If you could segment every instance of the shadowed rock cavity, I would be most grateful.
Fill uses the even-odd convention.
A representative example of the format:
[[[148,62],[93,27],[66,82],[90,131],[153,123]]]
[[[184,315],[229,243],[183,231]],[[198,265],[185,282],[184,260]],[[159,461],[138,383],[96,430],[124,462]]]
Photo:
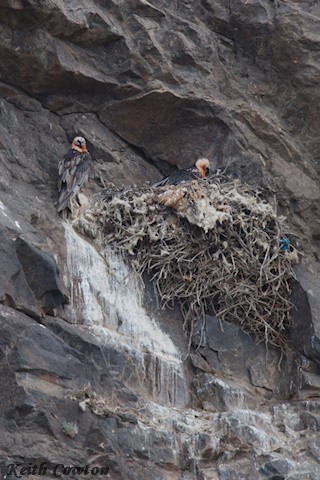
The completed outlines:
[[[59,277],[59,273],[54,259],[52,254],[43,252],[28,243],[19,236],[15,242],[16,254],[21,265],[24,276],[34,296],[41,304],[42,313],[50,315],[53,314],[54,309],[59,308],[62,304],[64,299],[63,292],[63,288]]]

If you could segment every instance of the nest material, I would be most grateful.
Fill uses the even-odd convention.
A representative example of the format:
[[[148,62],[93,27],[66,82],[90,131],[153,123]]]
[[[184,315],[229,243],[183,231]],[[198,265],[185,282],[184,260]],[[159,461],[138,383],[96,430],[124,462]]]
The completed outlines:
[[[280,240],[282,233],[282,219],[278,218],[272,206],[259,198],[252,188],[237,181],[221,183],[217,176],[213,181],[193,181],[176,186],[131,188],[124,190],[111,187],[101,195],[89,213],[87,226],[94,221],[103,243],[111,245],[115,250],[124,252],[140,273],[147,272],[151,275],[163,308],[178,300],[191,338],[194,321],[205,318],[205,313],[215,313],[220,318],[240,325],[244,330],[254,334],[258,341],[264,341],[287,350],[286,330],[291,320],[290,281],[294,276],[292,266],[294,254],[280,250]],[[81,228],[86,223],[82,219]]]

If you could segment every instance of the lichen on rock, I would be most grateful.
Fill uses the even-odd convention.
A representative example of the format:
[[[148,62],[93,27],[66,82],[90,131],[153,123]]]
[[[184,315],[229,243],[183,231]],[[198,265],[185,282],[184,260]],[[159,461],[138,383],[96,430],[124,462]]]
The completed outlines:
[[[251,187],[238,181],[230,181],[218,175],[200,183],[196,181],[182,183],[177,186],[128,188],[121,190],[111,186],[96,198],[92,207],[73,223],[83,233],[99,230],[95,237],[103,252],[106,243],[116,251],[122,253],[138,272],[150,274],[155,286],[163,308],[179,302],[184,319],[184,326],[191,334],[195,320],[204,319],[207,312],[216,313],[220,319],[231,321],[239,325],[245,330],[254,334],[258,341],[265,341],[287,350],[286,330],[290,323],[291,313],[290,296],[290,282],[294,275],[292,265],[296,259],[296,253],[291,246],[291,252],[280,250],[280,240],[284,231],[284,218],[277,216],[274,208]]]

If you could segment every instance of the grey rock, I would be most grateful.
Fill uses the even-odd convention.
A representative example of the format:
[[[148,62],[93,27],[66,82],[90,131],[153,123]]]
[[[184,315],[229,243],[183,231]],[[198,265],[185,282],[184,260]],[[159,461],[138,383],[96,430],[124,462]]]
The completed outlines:
[[[191,353],[190,355],[190,359],[192,363],[193,366],[198,369],[208,373],[212,373],[212,369],[203,357],[199,354],[193,354]]]
[[[110,479],[149,480],[316,479],[320,476],[318,465],[320,316],[319,295],[319,109],[319,3],[310,1],[230,0],[147,1],[85,0],[63,2],[56,0],[0,0],[0,332],[0,460],[10,462],[89,463],[108,467]],[[150,345],[160,340],[144,332],[147,346],[134,350],[138,327],[129,331],[131,343],[124,346],[120,321],[107,333],[94,316],[96,305],[88,305],[80,280],[88,272],[70,268],[70,247],[65,237],[72,226],[56,214],[57,166],[75,133],[86,137],[93,161],[89,182],[83,192],[89,200],[111,181],[120,187],[155,182],[177,168],[190,167],[199,156],[209,157],[213,171],[218,169],[257,186],[268,201],[276,200],[278,213],[287,217],[288,235],[303,254],[292,294],[293,303],[292,354],[280,362],[280,352],[256,343],[236,326],[208,317],[206,332],[207,343],[201,343],[197,327],[193,341],[199,352],[183,362],[187,349],[180,316],[174,311],[160,314],[150,302],[154,331],[164,333],[161,356]],[[77,422],[79,432],[73,439],[63,434],[61,422]],[[167,357],[166,348],[171,341],[177,357]],[[91,293],[100,299],[106,287],[105,283]],[[123,293],[126,279],[112,279]],[[80,313],[86,306],[90,314],[84,323]],[[91,239],[84,239],[86,253],[92,247]]]
[[[15,242],[15,248],[17,257],[21,265],[23,273],[29,286],[37,300],[41,302],[42,310],[44,314],[52,314],[54,309],[60,307],[63,303],[64,298],[63,291],[63,287],[59,276],[59,272],[52,254],[44,252],[29,244],[19,236]]]
[[[286,480],[298,480],[302,478],[304,478],[304,480],[315,480],[318,478],[319,472],[320,471],[308,471],[304,470],[299,472],[296,474],[288,476]]]
[[[251,462],[246,459],[240,459],[229,463],[221,463],[218,467],[219,476],[219,480],[251,480],[258,479],[262,478],[252,462]]]
[[[19,237],[14,241],[10,238],[11,236],[6,229],[1,229],[1,240],[2,273],[3,278],[1,296],[3,303],[36,316],[42,316],[47,313],[53,313],[54,309],[61,306],[64,300],[63,287],[59,275],[55,261],[52,254],[42,252],[39,248],[35,247]]]
[[[214,410],[221,411],[232,410],[235,408],[247,408],[253,405],[251,401],[251,396],[248,391],[242,388],[235,382],[230,383],[230,381],[224,379],[218,378],[213,375],[203,373],[196,375],[193,384],[197,396],[201,401],[205,409],[210,409],[210,407]]]
[[[298,357],[295,355],[288,356],[281,361],[281,355],[278,350],[271,348],[266,349],[266,346],[261,344],[256,345],[254,339],[248,334],[242,331],[237,325],[224,321],[219,321],[215,316],[207,316],[204,334],[200,351],[202,357],[214,371],[223,375],[232,376],[250,385],[264,389],[267,396],[269,391],[281,396],[289,396],[298,391],[301,385],[300,373],[297,367]],[[193,339],[195,346],[199,347],[201,324],[196,326]]]
[[[313,441],[308,444],[307,449],[308,447],[308,451],[319,463],[320,459],[320,440],[318,439],[314,439]]]
[[[285,478],[288,474],[292,468],[292,464],[285,459],[276,460],[278,459],[273,459],[269,461],[264,465],[264,466],[260,468],[260,472],[264,475],[269,478],[274,478],[277,476],[283,478]]]

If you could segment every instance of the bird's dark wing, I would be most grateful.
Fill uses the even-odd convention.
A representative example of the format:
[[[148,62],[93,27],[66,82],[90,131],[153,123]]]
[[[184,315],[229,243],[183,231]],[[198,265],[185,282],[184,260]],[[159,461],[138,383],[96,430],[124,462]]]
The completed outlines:
[[[155,187],[167,185],[178,185],[180,182],[193,180],[194,179],[198,179],[200,178],[200,174],[196,167],[190,167],[190,168],[182,170],[177,170],[173,172],[167,177],[153,185]]]
[[[87,181],[91,158],[89,152],[83,153],[70,149],[64,157],[59,163],[58,169],[59,177],[58,186],[59,194],[59,199],[57,205],[57,211],[59,212],[65,208],[69,198],[77,194],[82,185]]]

